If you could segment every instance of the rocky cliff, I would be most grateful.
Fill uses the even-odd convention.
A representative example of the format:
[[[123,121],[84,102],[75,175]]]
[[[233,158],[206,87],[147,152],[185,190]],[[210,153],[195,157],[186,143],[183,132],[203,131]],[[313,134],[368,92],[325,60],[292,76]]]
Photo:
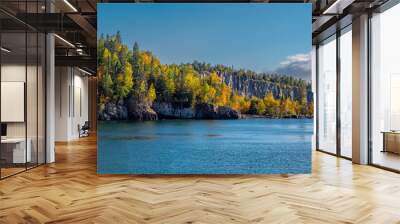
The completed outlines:
[[[194,107],[187,107],[181,108],[168,103],[155,103],[151,106],[143,103],[138,103],[131,99],[130,98],[127,102],[107,103],[106,106],[99,111],[99,120],[147,120],[170,119],[238,119],[242,116],[239,112],[228,107],[220,106],[216,106],[209,104],[199,104]]]
[[[235,91],[244,96],[249,97],[255,96],[259,98],[263,98],[267,93],[271,92],[277,100],[283,97],[281,96],[289,97],[294,100],[301,100],[302,90],[299,86],[282,85],[278,83],[264,80],[260,78],[261,79],[256,79],[246,76],[240,75],[235,72],[231,73],[218,73],[224,82],[228,85]],[[313,94],[311,88],[307,88],[306,92],[307,102],[313,102]],[[208,75],[207,73],[204,73],[203,76]]]
[[[112,102],[109,102],[105,104],[104,108],[99,108],[98,115],[100,120],[158,120],[158,116],[156,112],[152,109],[150,105],[143,103],[139,103],[134,100],[130,98],[125,102],[121,100],[116,103]]]
[[[197,104],[193,109],[192,107],[182,108],[175,106],[169,103],[154,103],[152,107],[156,112],[160,118],[184,119],[239,119],[241,115],[239,112],[228,107],[220,106],[216,106],[209,104]]]
[[[162,102],[160,103],[153,103],[152,107],[156,112],[159,116],[161,118],[181,119],[191,119],[195,117],[195,112],[194,108],[190,107],[186,108],[181,108],[174,106],[170,103],[166,103]]]

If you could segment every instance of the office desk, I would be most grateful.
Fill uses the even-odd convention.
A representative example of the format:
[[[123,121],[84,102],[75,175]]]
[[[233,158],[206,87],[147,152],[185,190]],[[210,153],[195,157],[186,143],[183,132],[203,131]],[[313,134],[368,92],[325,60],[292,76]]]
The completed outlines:
[[[21,163],[31,162],[31,139],[28,138],[26,142],[28,143],[25,152],[25,147],[26,143],[25,142],[26,138],[8,138],[4,139],[1,139],[2,151],[2,157],[6,159],[7,162],[16,164]]]
[[[390,152],[398,154],[400,154],[400,132],[396,131],[384,131],[386,132],[382,132],[383,136],[383,151],[381,152]]]

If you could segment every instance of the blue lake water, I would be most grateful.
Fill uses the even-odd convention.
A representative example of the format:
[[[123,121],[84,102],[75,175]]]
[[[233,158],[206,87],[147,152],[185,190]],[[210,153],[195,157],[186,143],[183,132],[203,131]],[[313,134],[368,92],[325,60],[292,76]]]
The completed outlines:
[[[99,122],[98,131],[98,159],[97,168],[99,174],[265,174],[288,173],[311,173],[311,137],[313,130],[313,121],[309,119],[261,119],[219,120],[168,120],[137,122],[115,121]]]

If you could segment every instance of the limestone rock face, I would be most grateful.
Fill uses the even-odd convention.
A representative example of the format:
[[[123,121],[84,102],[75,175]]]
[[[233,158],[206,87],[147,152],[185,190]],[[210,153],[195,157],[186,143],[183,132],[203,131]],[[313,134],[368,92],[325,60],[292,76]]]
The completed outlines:
[[[248,77],[239,75],[235,73],[220,73],[220,76],[224,82],[226,84],[232,88],[235,91],[242,95],[251,98],[253,95],[259,98],[263,98],[267,93],[272,92],[275,98],[279,99],[283,96],[289,97],[295,100],[301,100],[301,89],[296,86],[281,86],[277,83],[267,81],[260,79],[252,79]],[[310,88],[306,93],[307,101],[310,102],[313,100],[313,94]],[[208,74],[203,74],[204,76]]]
[[[100,120],[124,120],[128,119],[128,115],[127,108],[122,104],[124,103],[120,101],[116,103],[112,102],[109,102],[104,105],[104,108],[101,108],[99,111],[99,115],[98,115]]]
[[[194,108],[188,107],[181,108],[168,103],[154,103],[153,108],[156,112],[160,118],[181,119],[240,119],[240,114],[239,112],[228,107],[220,107],[209,104],[197,104]]]
[[[131,120],[140,120],[144,121],[149,120],[158,120],[158,116],[156,112],[151,108],[149,104],[141,102],[138,102],[132,99],[129,99],[126,104],[127,110],[128,119]]]
[[[217,108],[217,115],[218,119],[237,119],[241,118],[241,116],[240,112],[229,107],[223,106],[221,106]]]
[[[239,119],[241,114],[237,111],[229,107],[221,106],[216,106],[209,104],[197,104],[195,108],[196,114],[195,118],[198,119]]]
[[[190,119],[194,118],[194,113],[195,115],[193,108],[189,107],[190,108],[180,108],[169,103],[165,103],[163,102],[161,103],[154,103],[152,107],[156,112],[159,116],[161,118],[181,119]]]

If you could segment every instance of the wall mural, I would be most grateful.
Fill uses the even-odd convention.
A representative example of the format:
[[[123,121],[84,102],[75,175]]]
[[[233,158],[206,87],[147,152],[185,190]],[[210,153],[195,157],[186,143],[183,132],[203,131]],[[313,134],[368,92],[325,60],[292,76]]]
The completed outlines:
[[[311,50],[311,4],[114,4],[98,4],[98,141],[98,173],[103,174],[260,174],[283,173],[311,173],[311,137],[313,130],[313,97],[310,80],[311,76],[310,54]]]

